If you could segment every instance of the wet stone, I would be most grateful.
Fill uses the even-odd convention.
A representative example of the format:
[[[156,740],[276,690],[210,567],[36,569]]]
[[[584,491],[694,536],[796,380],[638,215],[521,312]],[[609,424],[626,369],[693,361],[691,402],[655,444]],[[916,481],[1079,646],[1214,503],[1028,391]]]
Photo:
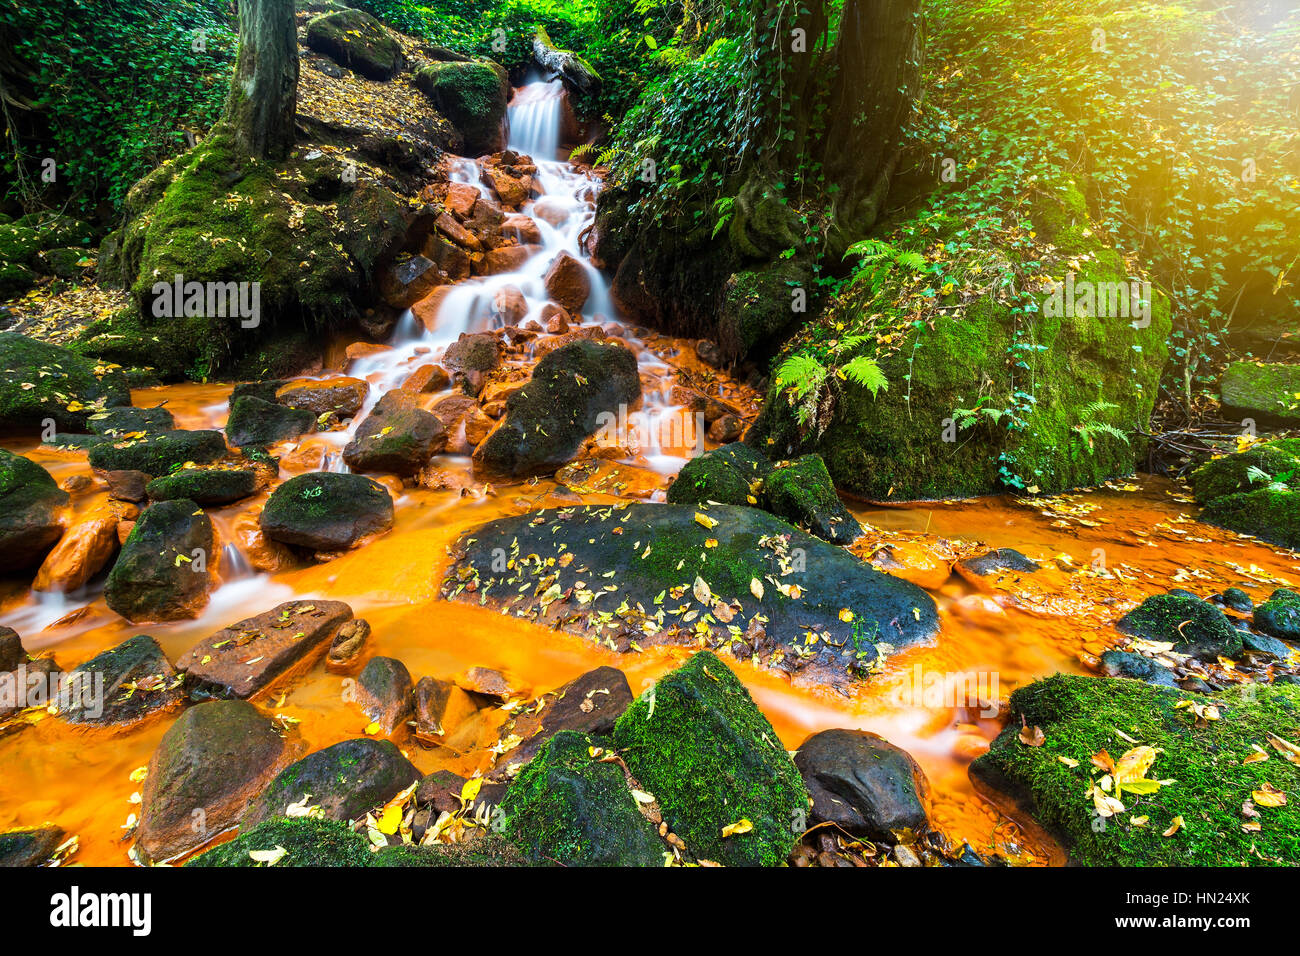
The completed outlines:
[[[373,722],[379,725],[380,731],[386,736],[390,735],[414,714],[414,694],[410,673],[402,662],[389,657],[375,657],[369,661],[358,677],[356,686],[357,700],[363,713]]]
[[[71,723],[121,727],[131,726],[180,706],[184,699],[182,680],[154,638],[146,635],[137,635],[87,661],[69,674],[67,680],[68,704],[61,707],[59,716]]]
[[[186,681],[192,696],[251,699],[297,666],[317,657],[353,615],[350,606],[341,601],[305,600],[288,602],[263,613],[238,622],[200,641],[178,660],[177,666],[186,673]]]

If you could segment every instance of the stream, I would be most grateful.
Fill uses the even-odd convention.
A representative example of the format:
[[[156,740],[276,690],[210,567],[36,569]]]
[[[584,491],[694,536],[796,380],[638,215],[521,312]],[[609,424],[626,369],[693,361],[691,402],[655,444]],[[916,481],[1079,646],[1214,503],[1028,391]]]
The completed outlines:
[[[542,276],[561,250],[581,260],[592,283],[582,322],[622,339],[636,354],[644,396],[596,474],[496,487],[474,480],[468,455],[441,453],[433,464],[448,475],[443,490],[404,486],[385,478],[397,506],[393,531],[326,563],[273,573],[255,571],[246,554],[247,537],[270,490],[209,512],[221,539],[220,581],[198,619],[135,627],[106,608],[100,575],[78,594],[37,594],[10,582],[0,596],[0,623],[16,629],[32,654],[52,654],[66,670],[137,633],[152,634],[172,661],[221,627],[294,598],[344,600],[373,627],[367,653],[399,658],[413,674],[449,678],[474,666],[500,669],[534,696],[601,665],[624,670],[635,693],[688,658],[688,648],[654,647],[622,655],[587,641],[472,605],[438,599],[449,548],[462,532],[491,519],[562,504],[664,499],[664,487],[689,457],[706,447],[700,420],[673,400],[673,386],[687,373],[753,421],[761,395],[698,362],[690,342],[636,328],[619,318],[606,279],[587,259],[580,238],[594,218],[600,179],[590,168],[561,159],[559,83],[533,82],[517,90],[510,108],[511,149],[534,158],[541,195],[521,209],[538,223],[541,248],[515,271],[463,281],[446,294],[428,328],[408,309],[385,348],[346,362],[339,342],[319,379],[345,375],[370,382],[366,404],[347,427],[279,444],[280,480],[315,470],[347,471],[341,450],[376,401],[464,334],[500,326],[493,299],[508,285],[524,294],[528,319],[539,319],[547,300]],[[965,768],[1001,729],[997,703],[1018,686],[1053,672],[1093,673],[1095,657],[1119,639],[1112,623],[1146,595],[1179,586],[1206,595],[1236,584],[1261,601],[1274,587],[1300,583],[1300,568],[1291,558],[1250,540],[1192,521],[1197,509],[1180,487],[1163,479],[1147,477],[1053,498],[999,498],[886,506],[849,503],[867,533],[850,548],[865,560],[892,546],[902,566],[897,572],[925,588],[939,602],[942,628],[936,643],[897,653],[873,676],[840,690],[738,662],[732,664],[789,750],[816,731],[839,727],[871,730],[913,754],[929,778],[933,824],[956,842],[1024,864],[1053,863],[1051,851],[973,792]],[[76,861],[89,865],[128,865],[130,820],[139,815],[139,784],[132,781],[174,719],[176,714],[122,733],[75,729],[55,718],[33,719],[0,735],[0,829],[53,822],[81,839]],[[344,699],[344,683],[320,663],[288,686],[278,686],[256,703],[294,723],[310,751],[365,733],[367,719]],[[180,429],[223,428],[231,384],[174,384],[133,392],[136,406],[167,405]],[[461,748],[425,747],[401,730],[395,740],[423,774],[446,768],[465,775],[491,767],[498,722],[483,721],[478,740]],[[993,548],[1014,548],[1045,566],[1029,579],[981,580],[952,572],[951,564]],[[4,446],[41,464],[60,482],[88,471],[84,453],[51,449],[28,441],[6,441]],[[473,184],[490,199],[472,159],[451,159],[450,181]],[[980,697],[924,692],[929,676],[980,688]],[[103,485],[73,498],[73,521],[105,505]]]

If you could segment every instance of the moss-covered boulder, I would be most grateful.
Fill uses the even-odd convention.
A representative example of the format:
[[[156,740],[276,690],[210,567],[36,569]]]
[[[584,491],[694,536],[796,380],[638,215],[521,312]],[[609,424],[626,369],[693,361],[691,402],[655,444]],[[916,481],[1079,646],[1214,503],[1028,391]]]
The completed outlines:
[[[703,504],[711,501],[721,504],[758,506],[764,479],[771,473],[773,466],[769,461],[746,445],[737,442],[721,446],[691,459],[682,467],[667,493],[667,501],[676,504]]]
[[[458,559],[445,576],[442,593],[623,647],[650,641],[705,642],[747,659],[756,654],[787,669],[812,667],[834,681],[868,666],[881,652],[926,641],[939,630],[935,601],[918,586],[880,571],[843,550],[804,533],[760,510],[728,506],[696,507],[637,503],[622,507],[593,506],[543,511],[495,520],[465,533],[458,543]]]
[[[488,833],[455,845],[395,845],[375,851],[364,835],[354,832],[343,823],[333,820],[308,817],[270,819],[233,839],[193,858],[185,865],[199,867],[393,867],[487,867],[527,865],[527,861],[505,839]]]
[[[346,9],[313,18],[307,25],[305,37],[306,45],[367,78],[383,81],[392,79],[403,68],[404,60],[400,44],[372,15],[356,9]]]
[[[798,395],[810,372],[795,384],[773,384],[760,417],[745,438],[773,459],[820,452],[837,487],[872,500],[934,499],[1033,489],[1049,492],[1095,484],[1133,471],[1145,452],[1139,432],[1146,430],[1167,356],[1171,322],[1168,298],[1153,288],[1149,310],[1134,299],[1128,271],[1119,253],[1100,244],[1090,231],[1082,192],[1071,186],[1061,189],[1063,209],[1031,218],[1054,247],[1051,278],[1061,283],[1057,289],[1040,288],[1022,298],[1009,298],[1002,289],[963,302],[944,284],[922,303],[924,318],[901,314],[897,303],[909,300],[916,274],[902,265],[848,286],[818,319],[801,328],[783,356],[815,361],[826,373],[813,395]],[[1022,268],[1021,250],[981,246],[980,278]],[[856,359],[875,360],[889,385],[877,391],[838,373]]]
[[[731,865],[777,865],[783,862],[805,830],[809,795],[790,755],[741,682],[723,662],[707,650],[699,652],[684,666],[660,679],[621,716],[615,726],[615,742],[634,777],[658,800],[664,819],[695,857]]]
[[[464,62],[446,61],[433,63],[420,69],[415,76],[415,84],[431,101],[437,111],[447,118],[463,137],[463,152],[468,155],[479,155],[496,151],[504,147],[503,125],[509,93],[509,82],[505,69],[493,62]]]
[[[170,430],[119,441],[107,441],[96,444],[89,450],[88,459],[92,468],[105,472],[128,470],[141,472],[150,476],[161,477],[188,463],[207,464],[218,460],[229,454],[222,432],[211,430]]]
[[[41,342],[13,332],[2,332],[0,336],[0,430],[44,430],[46,421],[53,421],[59,429],[85,432],[89,417],[110,407],[130,405],[130,390],[121,369],[109,367],[60,347]]]
[[[1017,690],[1011,695],[1011,718],[987,754],[972,763],[970,774],[978,789],[1019,818],[1030,817],[1058,838],[1074,862],[1088,866],[1228,866],[1300,863],[1300,804],[1293,800],[1276,807],[1263,805],[1254,794],[1273,788],[1285,791],[1294,788],[1296,769],[1268,745],[1272,735],[1296,745],[1300,719],[1300,687],[1288,685],[1249,685],[1228,689],[1211,697],[1124,680],[1059,674]],[[1131,762],[1154,756],[1141,779],[1164,782],[1158,789],[1139,785],[1123,792],[1095,790],[1120,801],[1124,808],[1102,816],[1090,792],[1105,774],[1092,763],[1092,756],[1105,750],[1120,762],[1126,751],[1154,747],[1154,753],[1137,752]],[[1198,721],[1184,700],[1218,708],[1220,720]],[[1033,748],[1020,742],[1022,724],[1041,728],[1045,743]],[[1273,752],[1274,760],[1248,761],[1257,746]],[[1257,819],[1242,814],[1245,803],[1253,803]]]
[[[250,806],[241,819],[241,828],[250,829],[266,819],[286,815],[289,805],[298,804],[319,807],[328,819],[350,822],[383,805],[420,779],[420,773],[391,741],[360,738],[341,742],[309,755],[281,771]]]
[[[126,216],[118,267],[133,304],[119,314],[88,324],[76,349],[127,365],[152,367],[165,377],[206,377],[233,366],[241,357],[257,353],[288,335],[321,332],[357,317],[356,298],[365,286],[364,277],[342,246],[343,230],[335,207],[308,196],[295,173],[297,158],[278,166],[241,155],[228,132],[218,125],[198,146],[160,166],[132,187],[125,204]]]
[[[139,408],[131,406],[120,406],[90,415],[87,423],[90,430],[96,435],[114,438],[120,438],[135,432],[158,432],[174,430],[175,424],[173,416],[165,407]]]
[[[1300,424],[1300,365],[1238,362],[1228,365],[1220,380],[1220,398],[1224,413],[1229,416],[1253,418],[1257,421],[1273,424],[1290,425]]]
[[[401,476],[413,476],[427,465],[431,457],[446,445],[447,429],[437,417],[417,404],[412,394],[396,388],[382,396],[356,430],[354,437],[343,449],[344,462],[356,472],[387,472]]]
[[[506,822],[505,834],[533,860],[572,866],[661,866],[666,846],[660,841],[651,822],[641,814],[620,765],[591,755],[594,744],[589,736],[571,731],[562,731],[549,740],[512,782],[500,806]]]
[[[295,477],[278,486],[268,500],[260,516],[260,526],[265,536],[282,543],[317,551],[332,552],[351,548],[364,537],[385,531],[392,527],[394,514],[392,497],[383,486],[365,476],[325,472],[316,472]]]
[[[1196,598],[1172,593],[1151,596],[1121,618],[1116,626],[1123,633],[1150,641],[1173,643],[1173,651],[1213,662],[1220,657],[1235,658],[1242,650],[1241,633],[1216,606]]]
[[[238,447],[264,448],[276,442],[296,437],[312,429],[317,418],[308,410],[292,408],[246,394],[232,402],[225,430],[231,445]]]
[[[222,505],[248,497],[257,492],[258,482],[256,472],[251,469],[233,468],[183,468],[170,475],[154,479],[147,484],[145,490],[151,500],[158,501],[178,499],[188,499],[200,505]]]
[[[605,423],[617,422],[619,406],[631,406],[642,394],[635,356],[625,346],[581,339],[553,350],[535,366],[530,382],[507,398],[504,421],[476,448],[473,457],[475,473],[490,478],[526,477],[551,472],[570,460],[578,451],[583,441]]]
[[[25,570],[39,565],[49,551],[63,535],[63,519],[70,496],[59,487],[51,475],[39,464],[0,448],[0,573]]]
[[[1300,594],[1285,588],[1279,588],[1272,593],[1268,601],[1262,604],[1254,610],[1253,623],[1258,629],[1271,636],[1295,643],[1300,643]]]
[[[104,598],[111,609],[131,622],[168,621],[196,617],[207,603],[216,557],[214,553],[214,531],[210,521],[194,501],[181,499],[156,503],[147,508],[131,530],[105,583]]]
[[[28,292],[37,283],[38,278],[35,272],[21,263],[0,260],[0,301],[16,298]]]
[[[1210,460],[1199,467],[1192,474],[1191,479],[1195,498],[1202,505],[1225,495],[1255,491],[1273,484],[1279,484],[1300,489],[1300,439],[1283,438],[1254,444],[1244,450]]]
[[[837,495],[824,462],[816,455],[807,455],[792,462],[771,463],[747,445],[735,441],[687,461],[666,494],[670,503],[690,504],[711,502],[758,507],[782,518],[818,537],[834,543],[849,543],[861,534],[861,526]]]
[[[1252,535],[1264,541],[1294,549],[1300,549],[1300,492],[1276,487],[1269,487],[1246,493],[1228,495],[1212,500],[1204,509],[1200,518],[1206,522],[1244,534]]]

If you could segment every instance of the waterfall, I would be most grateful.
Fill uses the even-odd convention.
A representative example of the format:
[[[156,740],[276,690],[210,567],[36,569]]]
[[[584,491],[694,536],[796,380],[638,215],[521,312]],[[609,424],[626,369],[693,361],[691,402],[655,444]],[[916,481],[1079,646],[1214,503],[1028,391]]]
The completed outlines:
[[[509,147],[540,161],[552,161],[558,158],[563,88],[560,79],[547,82],[530,82],[517,90],[511,102],[508,114],[510,131]]]

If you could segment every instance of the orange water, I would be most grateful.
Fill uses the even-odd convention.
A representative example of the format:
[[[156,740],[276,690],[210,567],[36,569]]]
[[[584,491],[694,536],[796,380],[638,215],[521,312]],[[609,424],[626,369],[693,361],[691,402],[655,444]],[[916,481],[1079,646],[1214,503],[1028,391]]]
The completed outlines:
[[[1088,672],[1084,662],[1114,641],[1113,621],[1144,595],[1178,585],[1205,594],[1238,583],[1259,599],[1279,584],[1300,580],[1296,557],[1187,520],[1194,507],[1167,481],[1148,479],[1046,502],[991,498],[955,503],[856,508],[870,531],[852,550],[868,557],[880,543],[921,543],[941,557],[954,559],[993,547],[1013,547],[1049,565],[1033,577],[975,586],[956,575],[928,583],[941,608],[942,631],[935,645],[897,653],[880,672],[842,692],[737,662],[734,666],[788,748],[795,749],[810,733],[838,726],[875,731],[913,754],[931,781],[934,823],[953,840],[1043,863],[1046,851],[973,793],[965,773],[969,756],[1001,729],[997,717],[907,694],[919,672],[997,675],[996,696],[1055,671]],[[151,633],[173,660],[205,634],[295,596],[344,599],[373,626],[368,653],[399,657],[414,675],[450,678],[472,666],[499,668],[530,693],[547,691],[601,664],[622,668],[635,692],[680,662],[690,649],[661,647],[626,655],[469,604],[442,602],[436,597],[449,546],[462,530],[494,518],[554,503],[554,481],[483,491],[403,491],[393,531],[334,561],[262,577],[231,607],[218,595],[200,620],[137,628],[115,616],[98,597],[72,619],[22,634],[29,651],[52,655],[65,670],[136,633]],[[81,839],[77,862],[95,865],[127,864],[126,822],[139,808],[129,774],[146,763],[174,715],[121,734],[74,730],[55,718],[37,719],[0,738],[0,827],[54,822]],[[343,679],[318,664],[287,687],[275,687],[256,702],[294,721],[293,732],[309,750],[362,734],[368,720],[343,699]],[[166,401],[181,427],[220,426],[229,386],[179,385],[136,393],[136,405]],[[464,773],[488,767],[496,718],[462,751],[424,748],[400,730],[396,741],[423,772],[448,767]],[[84,455],[10,443],[11,448],[43,464],[59,481],[86,470]],[[225,541],[236,515],[262,506],[264,496],[211,512]],[[1086,568],[1100,557],[1113,577],[1065,572],[1053,562],[1059,554]],[[28,594],[12,585],[0,608],[6,614],[27,604]],[[101,489],[74,500],[74,512],[87,511],[106,496]],[[593,503],[616,500],[598,492],[582,496]]]

